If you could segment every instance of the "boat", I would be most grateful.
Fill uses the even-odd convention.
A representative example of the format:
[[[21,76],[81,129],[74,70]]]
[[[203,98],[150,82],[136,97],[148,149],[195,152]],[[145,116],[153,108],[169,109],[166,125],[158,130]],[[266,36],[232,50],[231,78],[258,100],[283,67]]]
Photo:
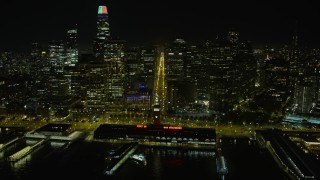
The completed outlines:
[[[135,154],[130,157],[130,158],[140,163],[144,163],[142,164],[146,165],[146,159],[144,155],[142,154]]]

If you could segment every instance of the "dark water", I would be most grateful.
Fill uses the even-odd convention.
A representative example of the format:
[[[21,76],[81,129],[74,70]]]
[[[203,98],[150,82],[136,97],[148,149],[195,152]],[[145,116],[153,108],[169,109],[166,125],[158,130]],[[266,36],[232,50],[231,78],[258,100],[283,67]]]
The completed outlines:
[[[64,148],[53,147],[48,144],[41,147],[31,154],[15,163],[11,163],[4,160],[4,158],[20,148],[20,145],[5,151],[0,154],[0,179],[4,180],[8,179],[12,180],[19,179],[100,179],[120,180],[124,179],[159,180],[194,179],[208,180],[219,179],[216,170],[216,156],[210,151],[181,150],[162,148],[141,147],[136,151],[145,155],[147,160],[147,166],[130,159],[112,176],[102,175],[107,163],[105,159],[106,151],[114,146],[110,144],[94,142],[75,142]],[[247,139],[243,140],[238,139],[236,142],[230,139],[224,139],[222,144],[223,146],[223,154],[226,158],[229,170],[229,173],[225,179],[287,179],[268,153],[260,151],[253,142],[249,144]]]
[[[222,139],[223,154],[226,159],[228,167],[229,173],[225,179],[233,179],[231,180],[240,179],[248,179],[252,180],[256,179],[263,180],[284,180],[288,179],[285,173],[281,170],[273,159],[271,155],[266,150],[262,150],[258,148],[258,146],[255,141],[250,141],[247,139]]]

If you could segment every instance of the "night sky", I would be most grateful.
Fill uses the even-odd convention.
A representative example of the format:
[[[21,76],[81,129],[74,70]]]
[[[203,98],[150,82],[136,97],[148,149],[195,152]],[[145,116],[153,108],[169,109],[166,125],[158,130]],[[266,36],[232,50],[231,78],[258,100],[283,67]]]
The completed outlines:
[[[24,1],[18,0],[3,1],[0,7],[0,21],[1,25],[0,34],[0,51],[6,50],[17,51],[29,51],[31,42],[39,42],[45,44],[52,40],[65,39],[67,29],[73,27],[78,23],[79,41],[81,48],[90,48],[96,31],[96,15],[99,2],[108,6],[111,30],[111,35],[128,41],[128,43],[159,43],[171,41],[175,38],[180,37],[190,42],[197,42],[201,40],[209,39],[213,40],[216,36],[224,33],[230,28],[236,28],[240,33],[241,39],[251,41],[255,44],[273,44],[290,43],[295,25],[296,20],[298,20],[298,31],[300,44],[320,47],[320,27],[318,27],[320,22],[320,12],[317,5],[306,1],[279,3],[275,1],[268,1],[262,2],[239,0],[235,1],[199,0],[192,1],[170,0],[107,0],[109,1],[97,0],[45,0],[40,2],[33,0]]]

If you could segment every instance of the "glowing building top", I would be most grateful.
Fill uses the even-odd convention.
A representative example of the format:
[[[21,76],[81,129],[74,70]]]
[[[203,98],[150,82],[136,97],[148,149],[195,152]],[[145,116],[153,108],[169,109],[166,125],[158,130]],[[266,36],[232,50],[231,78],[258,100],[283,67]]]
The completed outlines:
[[[100,15],[104,14],[102,15],[107,15],[108,13],[107,6],[99,6],[98,9],[98,14]]]
[[[97,27],[97,38],[105,40],[105,39],[109,39],[110,35],[109,22],[107,6],[98,6]]]

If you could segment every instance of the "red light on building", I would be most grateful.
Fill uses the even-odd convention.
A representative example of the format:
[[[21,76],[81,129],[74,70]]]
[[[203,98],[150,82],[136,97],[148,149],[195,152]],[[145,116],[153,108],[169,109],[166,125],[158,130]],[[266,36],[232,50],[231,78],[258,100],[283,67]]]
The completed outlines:
[[[182,127],[174,126],[170,126],[169,129],[174,130],[182,130]]]
[[[137,128],[147,128],[147,125],[136,125]]]
[[[164,126],[163,129],[176,130],[182,130],[182,127],[176,126]]]

